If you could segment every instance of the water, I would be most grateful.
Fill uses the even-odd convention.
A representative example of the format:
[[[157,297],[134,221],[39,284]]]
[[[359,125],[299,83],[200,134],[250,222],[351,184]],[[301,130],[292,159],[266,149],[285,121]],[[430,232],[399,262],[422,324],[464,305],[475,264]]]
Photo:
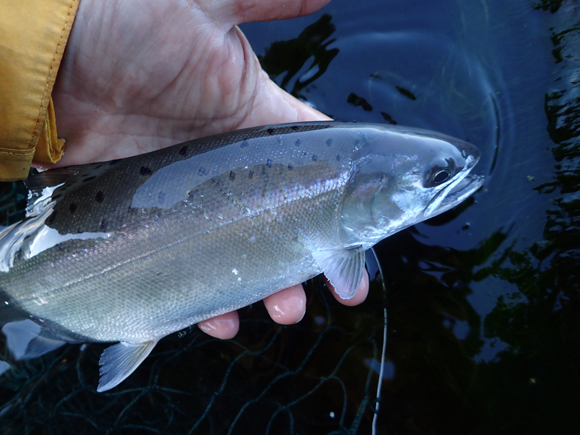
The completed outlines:
[[[580,112],[580,8],[574,2],[490,1],[403,2],[371,0],[357,3],[335,0],[318,14],[294,20],[241,26],[267,71],[284,88],[337,119],[395,123],[434,129],[473,142],[483,150],[479,170],[487,176],[485,187],[459,208],[392,237],[376,246],[387,284],[386,295],[378,279],[373,283],[368,301],[358,308],[345,308],[329,298],[317,280],[308,284],[308,312],[302,323],[287,328],[272,323],[259,303],[241,312],[241,331],[234,341],[220,342],[192,329],[162,340],[144,364],[121,386],[104,395],[95,393],[101,345],[67,346],[41,358],[16,365],[0,376],[0,426],[5,433],[370,433],[374,425],[377,433],[579,433],[580,339],[580,212]],[[385,305],[388,309],[388,342],[380,387],[379,411],[373,424],[382,353]],[[23,191],[17,186],[1,187],[19,203],[4,201],[3,209],[13,216],[21,205]]]

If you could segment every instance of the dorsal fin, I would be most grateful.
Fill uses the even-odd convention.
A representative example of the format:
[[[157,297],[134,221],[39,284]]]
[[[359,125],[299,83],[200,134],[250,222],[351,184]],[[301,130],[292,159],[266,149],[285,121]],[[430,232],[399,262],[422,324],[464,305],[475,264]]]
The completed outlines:
[[[36,215],[42,212],[45,207],[51,202],[52,194],[57,188],[65,184],[65,182],[75,176],[79,171],[79,167],[68,167],[66,168],[59,168],[34,174],[25,180],[25,184],[29,191],[26,212],[27,217]]]
[[[57,193],[61,197],[75,190],[86,183],[91,182],[109,170],[117,161],[102,162],[78,166],[74,166],[52,169],[34,174],[25,180],[25,184],[29,190],[27,209],[27,216],[40,212],[44,206],[53,200],[53,193],[58,189]]]
[[[27,210],[28,216],[27,218],[4,229],[0,233],[0,272],[8,272],[14,263],[15,256],[22,246],[24,239],[31,235],[43,225],[47,218],[52,213],[55,203],[49,200],[46,200],[41,197],[38,201],[34,202],[29,210]]]
[[[66,182],[70,178],[78,173],[81,167],[76,166],[74,167],[69,167],[53,169],[42,172],[39,172],[28,177],[24,182],[26,186],[33,195],[40,196],[44,188],[56,186]]]

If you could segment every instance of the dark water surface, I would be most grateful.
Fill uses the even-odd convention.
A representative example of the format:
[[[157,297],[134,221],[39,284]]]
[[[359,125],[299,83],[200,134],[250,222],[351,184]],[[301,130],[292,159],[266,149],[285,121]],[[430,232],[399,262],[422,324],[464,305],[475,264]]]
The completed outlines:
[[[544,1],[363,1],[335,0],[318,14],[300,19],[242,26],[266,70],[284,89],[337,119],[395,123],[437,130],[472,142],[483,151],[478,171],[488,177],[483,188],[457,209],[391,237],[375,248],[385,276],[386,293],[377,278],[367,301],[358,308],[345,308],[329,298],[318,279],[308,283],[308,312],[297,326],[284,327],[271,323],[260,303],[241,311],[241,331],[234,341],[220,342],[192,329],[162,340],[151,355],[128,380],[108,393],[96,394],[99,355],[105,345],[67,346],[35,360],[17,363],[4,353],[12,367],[0,376],[0,432],[9,434],[38,433],[152,433],[157,434],[256,433],[287,434],[368,433],[395,434],[580,433],[580,5],[576,2]],[[0,186],[0,214],[4,224],[22,209],[25,192],[21,184]],[[388,345],[383,356],[384,307],[388,307]]]

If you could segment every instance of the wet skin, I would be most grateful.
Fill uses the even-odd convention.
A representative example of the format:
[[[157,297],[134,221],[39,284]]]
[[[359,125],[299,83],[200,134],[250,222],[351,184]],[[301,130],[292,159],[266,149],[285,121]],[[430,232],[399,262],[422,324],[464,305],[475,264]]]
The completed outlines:
[[[269,79],[237,25],[244,22],[285,19],[312,13],[324,6],[328,0],[297,0],[290,2],[279,0],[227,0],[218,2],[207,0],[175,0],[163,2],[152,0],[118,0],[105,3],[94,0],[83,0],[80,4],[53,93],[59,135],[67,140],[65,156],[56,166],[63,166],[115,159],[159,149],[182,141],[240,128],[267,124],[330,119],[324,115],[290,96]],[[281,324],[294,324],[304,317],[306,298],[302,285],[298,285],[265,298],[264,303],[272,319]],[[226,339],[235,336],[239,328],[238,312],[232,312],[198,323],[201,330],[215,337]],[[358,292],[351,300],[343,301],[333,292],[338,301],[350,306],[363,302],[368,292],[368,279],[366,273]]]

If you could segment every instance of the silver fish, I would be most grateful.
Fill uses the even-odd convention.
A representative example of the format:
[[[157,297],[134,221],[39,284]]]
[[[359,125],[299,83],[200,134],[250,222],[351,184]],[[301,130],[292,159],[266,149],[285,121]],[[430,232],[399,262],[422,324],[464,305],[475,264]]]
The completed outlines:
[[[0,304],[22,314],[21,321],[7,323],[3,329],[9,340],[26,344],[18,352],[20,359],[40,355],[66,342],[118,342],[103,351],[98,392],[115,387],[134,371],[161,338],[205,319],[244,307],[278,291],[324,273],[344,300],[354,296],[364,274],[364,250],[398,231],[439,214],[459,204],[482,185],[483,177],[469,174],[479,159],[479,150],[468,143],[426,130],[382,125],[333,122],[313,122],[251,128],[208,137],[118,161],[51,170],[32,177],[27,183],[32,195],[25,219],[0,232]]]

